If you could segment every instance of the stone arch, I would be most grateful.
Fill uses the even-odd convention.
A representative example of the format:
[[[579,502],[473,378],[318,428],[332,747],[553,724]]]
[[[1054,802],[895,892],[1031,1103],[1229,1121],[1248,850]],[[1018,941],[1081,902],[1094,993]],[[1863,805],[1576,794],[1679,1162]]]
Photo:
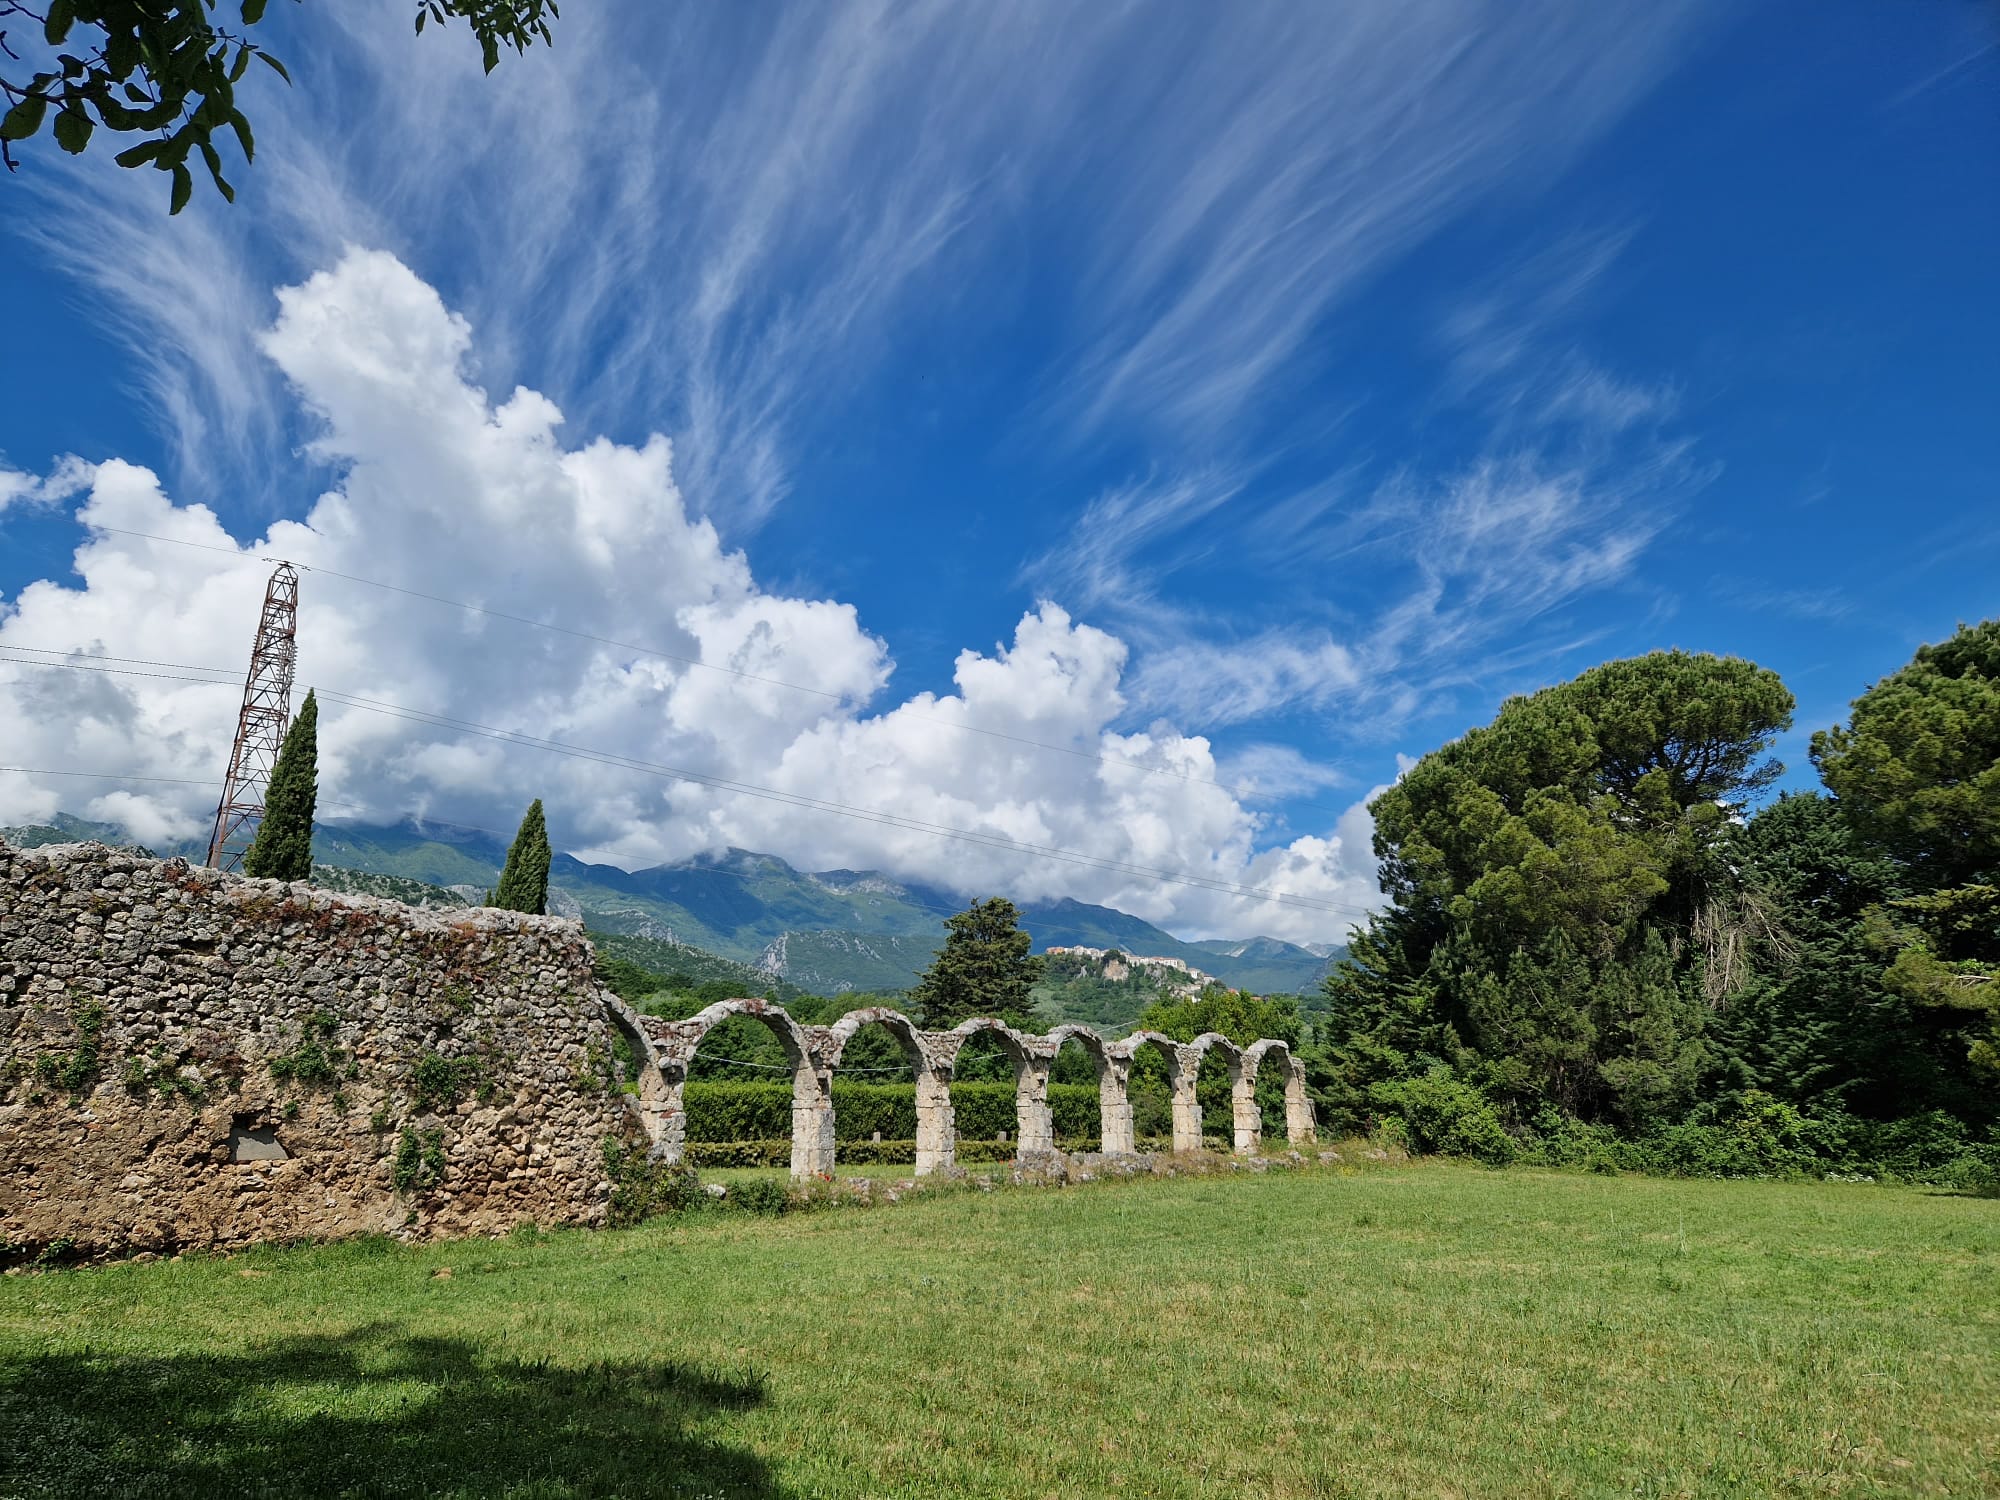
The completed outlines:
[[[1135,1058],[1142,1048],[1150,1046],[1159,1051],[1166,1061],[1171,1073],[1179,1064],[1182,1044],[1158,1032],[1145,1030],[1134,1032],[1117,1042],[1109,1045],[1114,1055],[1121,1055],[1129,1060]]]
[[[1141,1050],[1149,1047],[1159,1052],[1166,1062],[1171,1098],[1171,1149],[1177,1153],[1201,1150],[1202,1143],[1201,1118],[1195,1091],[1201,1053],[1158,1032],[1141,1029],[1108,1048],[1112,1055],[1126,1060],[1129,1108],[1129,1069]]]
[[[600,990],[597,997],[610,1024],[627,1042],[633,1052],[637,1090],[633,1105],[648,1142],[649,1157],[657,1159],[666,1154],[669,1131],[669,1114],[678,1112],[679,1098],[677,1093],[671,1103],[657,1048],[641,1022],[641,1017],[612,992]]]
[[[684,1094],[688,1067],[703,1037],[726,1017],[740,1014],[761,1021],[777,1038],[793,1074],[791,1173],[795,1180],[833,1171],[833,1121],[831,1100],[811,1036],[779,1005],[759,998],[719,1000],[687,1020],[672,1022],[641,1016],[642,1026],[653,1042],[666,1090],[665,1147],[656,1153],[671,1161],[681,1160],[685,1150]]]
[[[1203,1136],[1201,1111],[1197,1094],[1198,1078],[1202,1059],[1212,1051],[1224,1060],[1231,1101],[1233,1148],[1239,1153],[1254,1148],[1254,1132],[1251,1147],[1243,1143],[1243,1103],[1247,1089],[1255,1085],[1246,1083],[1243,1049],[1221,1033],[1205,1032],[1186,1044],[1188,1082],[1187,1097],[1192,1108],[1192,1131],[1195,1149],[1199,1149]],[[1177,1142],[1182,1134],[1177,1116],[1176,1129]],[[1249,1102],[1254,1113],[1254,1097]],[[1184,1149],[1178,1143],[1175,1150]]]
[[[928,1175],[950,1167],[955,1162],[955,1118],[950,1095],[950,1065],[939,1061],[938,1050],[909,1017],[889,1007],[874,1007],[850,1012],[826,1029],[822,1060],[829,1087],[831,1075],[852,1037],[866,1025],[879,1024],[896,1038],[912,1065],[916,1097],[916,1152],[915,1175]]]
[[[1055,1053],[1046,1038],[1020,1033],[1001,1019],[979,1016],[962,1022],[943,1035],[955,1039],[951,1049],[954,1062],[966,1039],[982,1031],[995,1033],[1014,1068],[1016,1091],[1017,1155],[1052,1152],[1055,1148],[1053,1122],[1047,1099],[1047,1085]]]
[[[1245,1048],[1242,1077],[1230,1091],[1230,1115],[1236,1131],[1236,1153],[1246,1157],[1264,1143],[1264,1114],[1256,1102],[1256,1080],[1264,1068],[1264,1058],[1277,1054],[1285,1081],[1284,1119],[1288,1139],[1292,1134],[1292,1047],[1274,1036],[1263,1036]]]
[[[1134,1154],[1136,1149],[1129,1092],[1130,1058],[1117,1056],[1109,1044],[1093,1029],[1082,1024],[1068,1023],[1053,1028],[1046,1036],[1052,1067],[1064,1044],[1072,1040],[1078,1043],[1091,1059],[1096,1071],[1099,1089],[1100,1149],[1109,1154]]]
[[[888,1007],[871,1007],[847,1013],[826,1029],[827,1038],[825,1060],[828,1068],[837,1067],[846,1046],[859,1031],[870,1024],[879,1024],[895,1038],[914,1063],[923,1056],[922,1035],[913,1021],[901,1012]]]
[[[1288,1144],[1296,1148],[1316,1141],[1316,1120],[1312,1104],[1306,1089],[1306,1071],[1304,1062],[1290,1045],[1280,1040],[1265,1038],[1246,1051],[1245,1064],[1253,1082],[1265,1054],[1270,1051],[1282,1052],[1284,1065],[1284,1103]],[[1249,1060],[1252,1051],[1258,1052],[1256,1063]]]

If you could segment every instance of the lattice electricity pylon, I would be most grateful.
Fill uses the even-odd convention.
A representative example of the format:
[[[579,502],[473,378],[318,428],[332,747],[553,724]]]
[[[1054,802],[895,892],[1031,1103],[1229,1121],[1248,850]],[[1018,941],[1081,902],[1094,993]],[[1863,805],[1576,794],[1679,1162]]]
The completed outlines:
[[[281,562],[269,580],[252,653],[228,773],[216,815],[206,863],[219,869],[240,871],[263,811],[265,791],[289,725],[289,698],[294,678],[299,573],[291,563]]]

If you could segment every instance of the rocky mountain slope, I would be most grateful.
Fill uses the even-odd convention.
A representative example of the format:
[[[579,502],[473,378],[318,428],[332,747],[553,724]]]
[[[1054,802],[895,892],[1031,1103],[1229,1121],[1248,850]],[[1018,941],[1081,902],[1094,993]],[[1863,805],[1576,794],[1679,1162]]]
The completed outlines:
[[[592,929],[696,949],[750,966],[814,993],[902,989],[914,982],[942,939],[942,920],[966,904],[950,892],[896,880],[874,871],[799,871],[777,856],[734,850],[634,872],[557,855],[551,869],[550,911],[583,918]],[[1232,986],[1266,994],[1313,991],[1345,950],[1328,942],[1323,953],[1267,937],[1186,942],[1131,914],[1068,899],[1023,905],[1023,920],[1038,950],[1079,945],[1182,961]],[[324,822],[315,830],[315,862],[338,869],[348,882],[362,873],[451,890],[474,901],[497,880],[507,841],[494,833],[414,819],[384,826]],[[88,839],[131,844],[124,830],[59,814],[49,825],[0,832],[17,845]],[[205,850],[199,844],[154,850],[200,860]]]

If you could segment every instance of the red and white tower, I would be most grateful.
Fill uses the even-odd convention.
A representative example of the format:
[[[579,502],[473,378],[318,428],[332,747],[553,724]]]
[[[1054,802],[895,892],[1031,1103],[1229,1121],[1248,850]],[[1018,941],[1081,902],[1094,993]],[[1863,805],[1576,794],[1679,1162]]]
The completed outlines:
[[[218,869],[240,871],[263,811],[266,788],[289,725],[289,699],[293,683],[297,644],[298,571],[290,562],[280,562],[268,583],[253,649],[226,780],[216,815],[206,863]]]

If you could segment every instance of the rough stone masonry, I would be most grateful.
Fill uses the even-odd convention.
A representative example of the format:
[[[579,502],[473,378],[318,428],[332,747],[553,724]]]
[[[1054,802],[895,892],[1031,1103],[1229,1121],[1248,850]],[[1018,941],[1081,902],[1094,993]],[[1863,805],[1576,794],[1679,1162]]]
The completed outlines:
[[[603,1223],[609,1202],[605,1141],[646,1145],[634,1111],[618,1084],[612,1031],[579,923],[492,910],[435,912],[147,858],[89,843],[20,851],[0,841],[0,1235],[10,1253],[102,1254],[386,1232],[424,1238],[502,1232],[527,1219],[543,1225]]]

